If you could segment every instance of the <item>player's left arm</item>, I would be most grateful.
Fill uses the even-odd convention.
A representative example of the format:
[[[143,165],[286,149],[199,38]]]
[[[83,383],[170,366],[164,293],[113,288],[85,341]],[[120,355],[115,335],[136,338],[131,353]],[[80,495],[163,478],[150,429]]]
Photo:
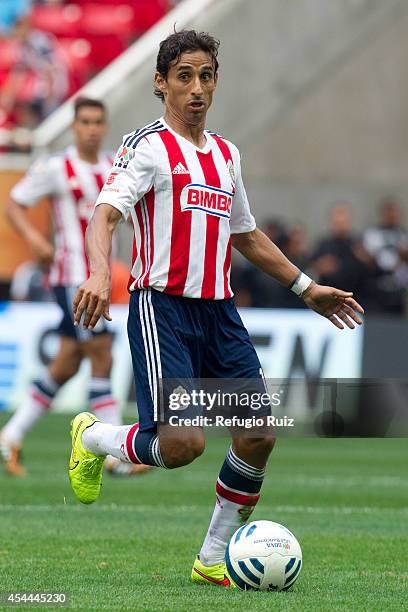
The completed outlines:
[[[291,263],[277,246],[259,229],[256,228],[248,232],[232,234],[232,244],[247,259],[257,267],[281,283],[294,291],[298,296],[302,298],[308,307],[327,318],[339,329],[344,329],[343,323],[354,330],[354,323],[359,325],[363,322],[357,313],[364,313],[362,306],[353,298],[353,294],[336,288],[320,285],[310,279],[299,270],[295,265]]]
[[[251,212],[242,178],[239,151],[232,145],[234,162],[235,184],[235,193],[231,209],[230,226],[233,246],[256,266],[293,291],[302,298],[308,307],[329,319],[338,329],[344,329],[343,323],[353,330],[355,322],[359,325],[363,322],[357,313],[363,314],[364,310],[352,296],[352,293],[329,287],[319,285],[310,279],[291,263],[275,244],[260,230],[256,226],[255,220]]]

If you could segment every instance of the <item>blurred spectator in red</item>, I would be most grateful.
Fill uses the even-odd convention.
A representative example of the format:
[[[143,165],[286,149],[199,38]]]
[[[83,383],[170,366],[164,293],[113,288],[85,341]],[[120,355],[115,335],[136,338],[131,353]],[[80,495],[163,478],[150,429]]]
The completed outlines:
[[[408,285],[408,233],[403,225],[403,212],[400,202],[394,197],[387,197],[381,202],[379,210],[379,221],[377,226],[365,230],[363,234],[363,243],[365,248],[374,260],[377,267],[377,272],[375,292],[377,300],[376,309],[381,311],[399,314],[403,314],[405,309],[405,296]]]
[[[15,104],[12,112],[8,114],[0,107],[0,152],[4,151],[13,152],[30,152],[31,148],[32,134],[32,130],[39,124],[41,117],[37,108],[28,102],[19,102]]]
[[[319,241],[311,259],[311,268],[312,276],[321,284],[343,288],[353,292],[356,299],[364,304],[364,300],[367,295],[367,281],[374,273],[375,265],[353,228],[352,208],[349,202],[340,202],[333,206],[330,212],[329,223],[330,235]]]
[[[10,35],[18,18],[29,15],[31,7],[31,0],[0,0],[0,36],[6,36]]]
[[[43,118],[53,110],[58,107],[68,93],[69,84],[67,66],[60,52],[55,38],[50,34],[40,31],[31,29],[29,17],[23,16],[17,19],[13,30],[12,39],[16,46],[16,62],[3,86],[0,98],[0,104],[5,111],[11,114],[18,104],[30,105],[33,113],[37,114],[39,118]]]

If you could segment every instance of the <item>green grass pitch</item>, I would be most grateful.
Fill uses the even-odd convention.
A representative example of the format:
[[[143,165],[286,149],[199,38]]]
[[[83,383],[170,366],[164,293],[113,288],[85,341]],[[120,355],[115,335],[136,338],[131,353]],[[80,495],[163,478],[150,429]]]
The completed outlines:
[[[190,582],[191,565],[203,538],[213,506],[215,479],[228,445],[227,438],[210,438],[205,454],[192,465],[175,471],[158,470],[138,479],[116,479],[105,477],[101,497],[94,506],[82,507],[71,494],[66,471],[69,442],[67,416],[54,415],[41,422],[29,436],[24,451],[29,474],[24,480],[9,479],[0,469],[0,591],[68,592],[70,599],[69,608],[120,610],[200,611],[263,610],[286,611],[383,611],[408,610],[408,443],[402,439],[280,439],[270,462],[261,500],[252,519],[268,519],[283,523],[297,535],[303,550],[304,565],[299,579],[291,591],[284,593],[246,593],[213,587],[194,586]]]

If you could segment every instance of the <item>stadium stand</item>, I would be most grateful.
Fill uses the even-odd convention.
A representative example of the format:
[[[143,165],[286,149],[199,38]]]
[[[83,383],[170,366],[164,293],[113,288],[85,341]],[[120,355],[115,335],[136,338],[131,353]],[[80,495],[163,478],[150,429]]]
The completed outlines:
[[[71,96],[91,78],[123,52],[135,40],[151,27],[168,11],[172,4],[169,0],[109,0],[96,3],[85,0],[69,2],[33,3],[31,12],[14,10],[14,24],[7,13],[8,32],[0,41],[0,84],[2,91],[0,98],[0,151],[28,150],[29,133],[25,131],[22,139],[20,129],[30,130],[67,98]]]
[[[107,100],[112,125],[106,146],[116,148],[119,135],[129,131],[129,126],[142,126],[160,113],[159,105],[153,109],[151,80],[157,45],[177,23],[214,32],[222,41],[222,77],[209,124],[235,142],[244,153],[245,182],[258,222],[290,258],[316,278],[322,277],[322,264],[336,266],[334,252],[319,254],[318,247],[333,248],[333,233],[325,221],[334,202],[348,200],[353,213],[352,243],[343,245],[354,264],[345,268],[347,287],[358,272],[364,279],[358,294],[370,312],[400,314],[407,311],[408,261],[403,214],[398,232],[390,230],[376,214],[377,204],[387,192],[397,192],[406,219],[408,195],[404,171],[405,143],[399,139],[406,111],[400,97],[387,76],[397,57],[404,57],[408,16],[405,0],[357,0],[351,4],[316,2],[312,13],[307,2],[296,2],[296,20],[293,7],[284,0],[258,0],[256,13],[245,0],[231,2],[183,2],[177,15],[166,18],[144,38],[136,39],[177,3],[173,0],[76,0],[57,3],[38,2],[32,10],[32,24],[54,36],[68,66],[70,94],[86,84],[85,94]],[[240,306],[293,308],[303,305],[266,276],[238,259],[233,272],[233,284]],[[64,104],[35,130],[36,155],[41,150],[57,150],[69,142],[67,134],[71,118],[71,105]],[[12,39],[0,41],[0,84],[5,79],[16,58]],[[18,148],[27,149],[27,131],[37,118],[23,105],[15,106],[18,124],[26,126],[20,131]],[[243,57],[242,44],[248,30],[259,32],[245,59],[245,88],[237,77],[237,57]],[[379,149],[370,138],[380,132],[393,142]],[[377,253],[372,237],[381,236],[381,253]],[[384,269],[383,251],[395,267]],[[129,105],[127,100],[138,91],[137,104]],[[125,253],[128,237],[124,231],[121,241]],[[368,100],[359,98],[362,91],[372,92]],[[0,111],[0,122],[11,119]],[[268,57],[268,70],[264,70],[264,57]],[[383,57],[384,74],[378,72]],[[386,106],[392,98],[395,108]],[[368,122],[376,129],[364,129]]]

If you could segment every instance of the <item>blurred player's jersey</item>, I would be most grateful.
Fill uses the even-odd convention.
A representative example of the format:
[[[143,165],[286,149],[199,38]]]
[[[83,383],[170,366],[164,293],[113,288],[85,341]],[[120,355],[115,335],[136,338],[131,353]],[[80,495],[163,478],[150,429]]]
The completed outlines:
[[[140,288],[150,287],[170,294],[193,298],[221,299],[231,297],[230,277],[231,245],[230,234],[255,230],[255,221],[250,212],[249,205],[241,177],[239,150],[231,143],[210,131],[205,131],[207,142],[201,150],[171,129],[162,118],[145,127],[126,135],[116,156],[113,169],[96,203],[107,203],[118,209],[126,219],[130,214],[134,228],[133,265],[128,287],[130,291]]]
[[[113,158],[107,153],[99,153],[98,164],[90,164],[80,159],[75,146],[71,146],[60,153],[41,159],[34,163],[28,172],[14,187],[11,192],[11,197],[20,204],[29,207],[34,206],[41,197],[50,196],[52,203],[54,230],[55,258],[50,270],[49,281],[52,286],[78,286],[88,277],[88,265],[85,250],[85,230],[94,209],[94,204],[111,168]]]

